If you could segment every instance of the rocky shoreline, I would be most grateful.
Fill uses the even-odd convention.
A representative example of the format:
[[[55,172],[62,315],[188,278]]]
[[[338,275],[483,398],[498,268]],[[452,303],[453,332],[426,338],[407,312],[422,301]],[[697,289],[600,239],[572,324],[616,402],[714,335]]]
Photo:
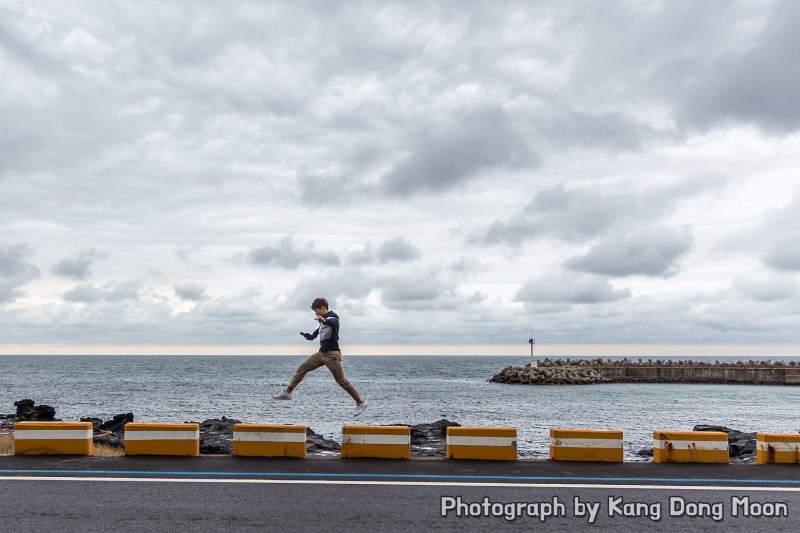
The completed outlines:
[[[546,385],[577,385],[615,383],[711,383],[800,385],[800,362],[764,361],[709,362],[703,361],[650,359],[633,361],[626,358],[619,360],[597,358],[591,359],[555,359],[546,358],[533,365],[529,363],[521,367],[509,366],[491,378],[490,382],[511,384]]]
[[[441,457],[446,456],[446,428],[460,424],[443,419],[435,422],[411,425],[399,423],[391,425],[404,425],[409,427],[411,432],[411,456],[416,458]],[[241,422],[224,416],[199,422],[200,429],[200,453],[204,455],[225,454],[232,454],[234,424]],[[124,425],[135,420],[134,413],[117,414],[111,419],[106,421],[93,417],[79,418],[83,422],[92,422],[94,430],[93,442],[117,449],[124,449]],[[14,403],[17,411],[13,414],[0,414],[0,432],[12,432],[14,423],[22,421],[57,421],[55,408],[47,405],[36,405],[33,400],[25,399]],[[316,433],[312,428],[306,428],[306,450],[308,455],[321,456],[338,454],[341,449],[340,443]]]

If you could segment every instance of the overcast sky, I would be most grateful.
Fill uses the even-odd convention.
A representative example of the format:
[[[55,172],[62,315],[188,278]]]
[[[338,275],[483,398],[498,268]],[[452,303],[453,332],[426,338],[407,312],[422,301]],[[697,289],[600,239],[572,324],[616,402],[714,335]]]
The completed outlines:
[[[792,0],[429,2],[81,2],[0,0],[0,337],[7,353],[20,345],[69,346],[223,346],[313,348],[297,334],[314,328],[309,303],[324,295],[342,317],[342,346],[377,345],[389,353],[402,353],[412,345],[470,345],[492,354],[492,346],[518,344],[523,355],[532,329],[539,345],[584,343],[730,345],[800,345],[800,3]]]

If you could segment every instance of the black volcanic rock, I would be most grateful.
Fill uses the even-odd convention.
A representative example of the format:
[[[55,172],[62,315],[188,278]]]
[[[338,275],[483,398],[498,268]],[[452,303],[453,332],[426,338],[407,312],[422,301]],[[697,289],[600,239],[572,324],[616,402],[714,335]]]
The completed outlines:
[[[134,413],[117,414],[111,419],[101,424],[98,429],[105,431],[110,431],[116,434],[123,434],[125,424],[134,421]]]
[[[241,422],[224,416],[220,419],[208,419],[200,423],[200,454],[231,454],[233,445],[233,433],[234,425]]]
[[[756,433],[747,433],[721,426],[709,425],[695,425],[692,431],[708,431],[723,432],[728,434],[729,456],[744,461],[751,460],[755,457],[757,449],[756,442]]]
[[[439,421],[427,424],[419,424],[411,426],[411,452],[414,457],[442,457],[446,455],[446,431],[448,427],[458,427],[462,424],[451,422],[445,419]]]
[[[13,403],[17,407],[16,414],[17,421],[54,421],[56,411],[53,407],[46,405],[42,405],[36,406],[34,401],[30,399],[24,399]]]
[[[330,454],[339,452],[341,449],[341,445],[337,442],[333,440],[324,438],[325,437],[314,432],[311,428],[306,428],[306,452],[309,454]]]
[[[443,419],[440,420],[432,423],[426,423],[413,425],[396,423],[391,425],[406,426],[410,428],[411,457],[444,457],[446,454],[446,433],[448,427],[459,427],[461,424]]]
[[[103,423],[103,420],[99,418],[89,417],[81,417],[79,422],[91,422],[95,431],[97,431],[102,423]]]
[[[124,448],[124,441],[119,434],[114,433],[110,432],[102,432],[96,433],[93,437],[93,441],[94,445],[101,444],[108,446],[112,448],[120,449]]]
[[[112,419],[104,422],[101,418],[88,417],[80,418],[80,422],[92,422],[94,431],[93,440],[94,444],[103,444],[111,447],[120,449],[124,447],[124,424],[135,421],[133,413],[117,414]]]

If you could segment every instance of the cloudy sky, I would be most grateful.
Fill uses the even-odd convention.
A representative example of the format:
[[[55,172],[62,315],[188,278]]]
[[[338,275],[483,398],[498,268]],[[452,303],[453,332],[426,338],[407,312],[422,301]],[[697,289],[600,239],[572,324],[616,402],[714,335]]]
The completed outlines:
[[[343,318],[343,345],[355,353],[526,352],[531,329],[539,346],[602,344],[720,346],[773,350],[800,342],[800,3],[791,0],[430,2],[81,2],[0,0],[0,335],[3,353],[68,350],[195,351],[282,353],[311,348],[297,333],[313,328],[309,302],[324,295]]]

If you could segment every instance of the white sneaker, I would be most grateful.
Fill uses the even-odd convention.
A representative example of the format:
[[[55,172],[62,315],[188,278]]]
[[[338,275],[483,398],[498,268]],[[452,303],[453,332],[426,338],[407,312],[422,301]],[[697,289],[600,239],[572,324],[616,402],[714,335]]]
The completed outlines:
[[[292,398],[292,394],[284,391],[281,392],[281,393],[275,396],[273,396],[273,399],[278,400],[291,400]]]
[[[364,401],[363,403],[357,404],[357,405],[353,413],[353,417],[357,417],[364,413],[367,407],[367,405]]]

